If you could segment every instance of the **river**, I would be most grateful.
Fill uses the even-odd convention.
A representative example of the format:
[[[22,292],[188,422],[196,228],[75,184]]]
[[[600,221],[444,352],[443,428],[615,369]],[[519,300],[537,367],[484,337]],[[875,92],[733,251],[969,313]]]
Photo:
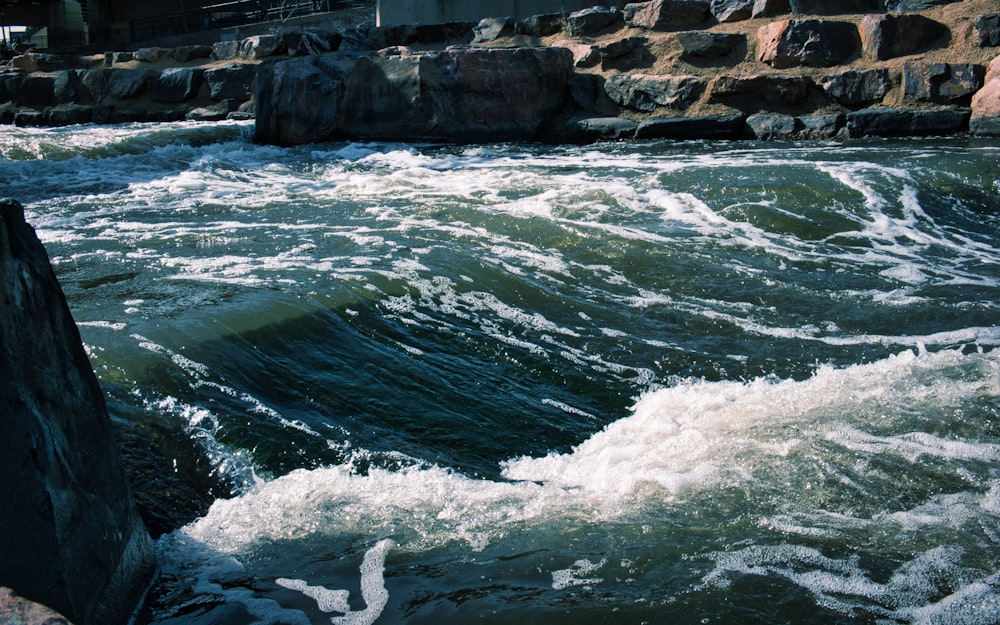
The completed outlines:
[[[0,129],[0,194],[18,199],[45,243],[116,421],[181,436],[197,448],[206,472],[230,485],[201,516],[156,541],[162,569],[140,621],[160,625],[468,623],[941,623],[994,624],[1000,602],[1000,144],[969,138],[831,143],[657,142],[562,146],[499,144],[473,146],[335,143],[286,148],[254,145],[246,122]]]

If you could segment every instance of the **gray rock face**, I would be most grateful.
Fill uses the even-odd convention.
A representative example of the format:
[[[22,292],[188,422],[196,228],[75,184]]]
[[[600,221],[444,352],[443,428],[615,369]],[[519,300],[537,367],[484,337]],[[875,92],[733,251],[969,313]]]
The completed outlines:
[[[624,17],[621,11],[615,7],[595,7],[571,13],[566,20],[566,30],[571,36],[580,37],[593,36],[606,29],[618,27],[624,24]]]
[[[686,60],[701,58],[717,58],[727,56],[738,46],[746,42],[745,36],[739,34],[717,33],[706,31],[686,31],[671,34],[671,44],[678,52],[679,57]]]
[[[337,138],[356,138],[395,140],[525,140],[535,138],[569,101],[568,83],[573,71],[573,54],[565,48],[541,47],[537,48],[457,48],[431,53],[410,53],[392,49],[345,64],[322,57],[306,57],[266,64],[258,72],[256,141],[286,145]]]
[[[143,69],[121,69],[108,73],[106,94],[108,98],[121,100],[136,97],[145,93],[150,78],[156,74],[155,70]]]
[[[891,80],[887,68],[869,70],[850,70],[836,74],[824,76],[820,81],[820,85],[830,98],[846,106],[856,106],[870,104],[881,100],[892,87]]]
[[[651,63],[653,58],[647,47],[647,40],[643,37],[629,37],[598,47],[598,52],[603,70],[612,69],[627,70]]]
[[[335,138],[339,133],[338,115],[347,73],[338,65],[322,57],[302,57],[283,61],[262,64],[258,70],[257,79],[255,142],[282,145],[295,145]]]
[[[668,107],[676,109],[685,109],[698,99],[705,90],[706,84],[704,80],[694,76],[669,76],[638,74],[612,76],[605,82],[605,89],[611,100],[624,107],[646,112],[654,111],[657,107]]]
[[[755,0],[752,10],[751,18],[772,17],[789,13],[791,10],[789,0]]]
[[[805,101],[813,84],[810,78],[802,76],[767,75],[735,76],[723,75],[713,80],[710,87],[710,98],[715,101],[730,103],[748,102],[759,109],[760,105],[775,106],[793,106]]]
[[[133,505],[102,393],[45,250],[24,217],[22,206],[11,200],[1,200],[0,205],[0,385],[0,491],[5,495],[0,511],[0,585],[11,588],[22,597],[50,607],[79,625],[124,624],[149,582],[154,566],[152,546]]]
[[[945,135],[953,134],[968,128],[970,113],[969,109],[948,109],[926,110],[883,108],[857,110],[847,115],[847,128],[851,137],[874,136],[895,137]]]
[[[726,115],[683,118],[652,118],[642,121],[636,130],[636,137],[648,139],[695,140],[707,139],[718,140],[731,140],[741,138],[744,126],[744,118],[739,115]]]
[[[235,99],[246,102],[252,95],[256,73],[256,66],[249,64],[232,64],[206,70],[204,74],[205,81],[209,88],[212,99],[218,101],[230,99]]]
[[[594,141],[630,139],[634,136],[638,123],[634,121],[615,117],[585,117],[570,119],[561,127],[554,132],[552,138],[560,142],[583,143],[589,143]]]
[[[627,23],[632,26],[653,30],[669,31],[674,30],[684,30],[701,25],[708,21],[711,15],[710,2],[703,0],[655,0],[648,2],[627,4],[623,12]]]
[[[529,17],[523,20],[516,25],[517,32],[527,35],[539,37],[555,34],[562,30],[562,20],[560,15],[556,14],[547,14],[545,15],[537,15]]]
[[[190,68],[178,67],[165,69],[154,79],[150,82],[149,89],[150,99],[156,102],[165,103],[180,103],[194,98],[203,84],[204,70],[197,68]]]
[[[759,60],[779,69],[801,66],[818,67],[830,67],[844,62],[856,52],[859,42],[858,32],[853,23],[824,20],[781,20],[760,28],[757,35],[758,51]]]
[[[797,117],[790,115],[771,113],[758,113],[747,118],[746,123],[749,136],[756,139],[765,141],[778,140],[828,140],[837,138],[845,122],[844,116],[837,114],[822,114]]]
[[[980,47],[993,47],[1000,46],[1000,14],[994,13],[976,16],[975,27],[977,35],[977,40]]]
[[[922,62],[906,62],[903,67],[903,88],[905,96],[921,101],[942,103],[959,102],[967,102],[971,97],[983,84],[983,68],[970,64],[957,64]]]
[[[914,12],[927,10],[939,6],[950,4],[962,0],[886,0],[886,10],[894,12]]]
[[[920,15],[905,15],[889,15],[865,16],[860,23],[860,33],[864,55],[873,60],[884,60],[915,53],[927,48],[949,32],[945,25]]]
[[[507,17],[501,18],[491,17],[482,19],[473,29],[474,37],[472,43],[483,43],[493,41],[501,37],[513,35],[515,32],[515,21],[511,18]]]
[[[46,106],[53,103],[55,94],[55,79],[52,75],[38,74],[28,74],[22,80],[13,94],[15,103],[22,106]]]
[[[755,0],[711,0],[710,6],[710,10],[713,16],[721,23],[735,22],[750,19],[753,11]]]
[[[796,15],[837,15],[872,12],[880,12],[884,10],[883,0],[789,0],[791,12]]]

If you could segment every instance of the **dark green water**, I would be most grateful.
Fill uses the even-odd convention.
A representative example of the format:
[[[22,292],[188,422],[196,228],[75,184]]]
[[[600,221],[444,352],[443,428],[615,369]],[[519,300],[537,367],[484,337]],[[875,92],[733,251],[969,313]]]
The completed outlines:
[[[1000,593],[1000,145],[965,139],[837,144],[649,143],[567,147],[492,145],[472,147],[334,144],[285,149],[251,145],[248,125],[176,125],[0,130],[1,193],[19,199],[46,244],[116,418],[148,431],[193,441],[206,484],[222,482],[233,489],[191,524],[158,540],[163,570],[142,620],[157,623],[997,623]]]

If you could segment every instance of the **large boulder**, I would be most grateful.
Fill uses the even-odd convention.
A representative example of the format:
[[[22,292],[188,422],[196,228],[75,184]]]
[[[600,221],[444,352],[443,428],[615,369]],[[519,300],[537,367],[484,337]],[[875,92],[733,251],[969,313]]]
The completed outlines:
[[[892,83],[887,69],[881,68],[870,70],[848,70],[843,72],[822,77],[819,84],[830,98],[843,105],[852,107],[871,104],[883,99],[892,87]]]
[[[193,99],[198,93],[203,83],[205,69],[191,67],[174,67],[165,69],[149,83],[149,97],[155,102],[176,104]]]
[[[813,84],[812,80],[806,76],[765,75],[735,76],[721,75],[712,80],[709,90],[711,100],[745,108],[758,108],[763,106],[780,108],[802,104],[808,97]]]
[[[925,11],[940,6],[962,1],[963,0],[885,0],[886,10],[899,13]]]
[[[515,34],[516,24],[515,20],[510,17],[491,17],[483,19],[472,29],[474,34],[472,43],[482,43],[491,42],[503,37],[507,37]]]
[[[672,33],[667,39],[670,50],[683,60],[717,58],[728,56],[736,47],[746,44],[746,38],[743,34],[719,33],[708,31],[681,31],[683,32]]]
[[[636,138],[641,139],[702,140],[730,140],[742,138],[744,126],[744,117],[740,115],[717,115],[713,116],[660,118],[649,118],[640,123],[635,132]]]
[[[978,15],[975,21],[976,37],[980,47],[993,47],[1000,46],[1000,14],[996,13]]]
[[[100,102],[106,95],[108,88],[108,77],[111,71],[104,69],[91,69],[83,72],[80,77],[81,84],[80,88],[81,96],[81,100],[89,102]]]
[[[789,0],[791,12],[796,15],[836,15],[875,12],[880,12],[884,10],[883,0]]]
[[[57,104],[63,104],[77,102],[79,99],[82,86],[80,71],[76,70],[64,70],[55,74],[53,85],[53,90],[54,102]]]
[[[624,24],[624,17],[621,11],[616,7],[608,7],[596,6],[584,10],[573,12],[567,16],[565,26],[567,32],[570,36],[579,37],[593,36],[605,30],[619,27]]]
[[[1000,56],[991,62],[984,81],[984,86],[972,97],[971,106],[970,131],[977,135],[1000,136]]]
[[[231,99],[245,101],[252,97],[257,68],[254,64],[236,63],[205,70],[204,76],[208,89],[213,100],[218,101]]]
[[[648,2],[627,4],[624,10],[625,21],[630,25],[650,30],[684,30],[701,25],[708,21],[711,16],[710,3],[705,0],[655,0]]]
[[[871,108],[852,112],[847,115],[847,128],[851,137],[875,136],[894,137],[948,135],[968,129],[970,114],[969,109],[957,108],[926,110],[886,108]]]
[[[628,139],[634,137],[638,123],[631,120],[615,117],[576,117],[569,120],[552,132],[548,138],[558,142],[579,143],[588,143],[599,141]]]
[[[843,127],[845,120],[843,116],[838,114],[818,114],[796,117],[791,115],[774,113],[759,113],[749,116],[746,120],[747,134],[753,138],[764,141],[779,140],[827,140],[837,138]]]
[[[23,81],[26,74],[23,71],[0,67],[0,103],[7,102],[13,102],[15,99],[15,95],[19,90],[20,86]]]
[[[125,69],[113,70],[107,74],[106,97],[115,100],[122,100],[137,97],[145,93],[151,78],[158,74],[155,70],[141,68],[143,69]]]
[[[349,62],[322,57],[304,57],[266,64],[257,73],[255,141],[285,145],[334,139],[435,140],[526,140],[535,138],[569,102],[568,82],[573,72],[573,55],[569,50],[557,47],[521,48],[455,48],[438,52],[418,53],[390,49]]]
[[[339,121],[339,109],[345,86],[347,73],[341,65],[325,57],[298,57],[291,59],[262,64],[258,70],[255,103],[255,115],[256,119],[254,140],[259,143],[282,145],[294,145],[337,138],[340,132]]]
[[[54,104],[55,96],[55,77],[48,74],[35,74],[26,74],[14,94],[14,102],[20,106],[39,107],[50,106]]]
[[[519,22],[515,26],[516,32],[530,36],[541,37],[551,35],[560,32],[563,26],[562,16],[558,14],[544,14],[531,16]]]
[[[884,60],[916,53],[926,49],[950,32],[945,25],[919,14],[903,14],[901,15],[868,15],[863,17],[860,23],[860,34],[864,56],[872,60]]]
[[[78,625],[124,624],[142,596],[155,569],[153,546],[136,512],[101,390],[44,247],[25,220],[22,206],[13,200],[1,200],[0,205],[0,437],[0,489],[4,499],[0,511],[0,585],[13,589],[18,595],[54,609]]]
[[[638,67],[651,65],[654,56],[648,50],[646,37],[628,37],[597,47],[597,52],[600,58],[602,70],[616,69],[625,71]]]
[[[706,84],[704,80],[694,76],[684,75],[672,76],[637,74],[623,74],[608,78],[605,84],[605,89],[611,100],[624,107],[643,112],[651,112],[660,107],[666,107],[682,110],[687,108],[697,100],[705,90]]]
[[[713,16],[721,23],[726,23],[746,20],[751,18],[753,11],[755,0],[711,0],[710,6],[710,10]]]
[[[751,18],[773,17],[786,14],[790,12],[790,4],[789,0],[755,0],[751,14]]]
[[[535,138],[547,129],[553,118],[565,109],[569,100],[568,82],[573,73],[573,54],[567,49],[556,47],[525,47],[521,48],[457,48],[419,56],[420,96],[417,101],[415,125],[407,128],[397,138],[426,136],[448,140],[526,140]],[[345,107],[345,114],[353,114],[352,110]],[[353,94],[349,87],[348,98]]]
[[[799,66],[820,67],[828,67],[841,64],[854,54],[858,47],[859,39],[856,26],[852,23],[826,20],[780,20],[762,27],[757,32],[758,59],[778,69],[790,68]]]
[[[904,63],[902,75],[904,95],[918,101],[945,103],[967,103],[971,97],[983,85],[983,71],[981,67],[973,64],[954,64],[935,62],[912,61]]]
[[[274,55],[283,54],[287,49],[285,41],[283,37],[276,35],[254,35],[239,42],[238,57],[247,60],[260,60]]]

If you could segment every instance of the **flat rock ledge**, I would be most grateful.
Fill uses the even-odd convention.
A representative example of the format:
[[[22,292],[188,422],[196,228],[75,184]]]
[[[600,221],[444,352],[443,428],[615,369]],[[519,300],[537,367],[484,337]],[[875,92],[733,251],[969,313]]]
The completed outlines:
[[[254,141],[279,145],[349,140],[480,142],[507,140],[580,143],[611,140],[668,139],[846,140],[866,136],[978,135],[1000,137],[1000,84],[995,67],[1000,36],[1000,19],[994,0],[911,2],[875,0],[713,0],[655,0],[618,7],[596,7],[567,15],[539,15],[520,21],[503,17],[443,25],[400,25],[340,32],[290,32],[181,48],[148,48],[84,58],[25,54],[0,72],[0,122],[25,126],[189,120],[255,119]]]

